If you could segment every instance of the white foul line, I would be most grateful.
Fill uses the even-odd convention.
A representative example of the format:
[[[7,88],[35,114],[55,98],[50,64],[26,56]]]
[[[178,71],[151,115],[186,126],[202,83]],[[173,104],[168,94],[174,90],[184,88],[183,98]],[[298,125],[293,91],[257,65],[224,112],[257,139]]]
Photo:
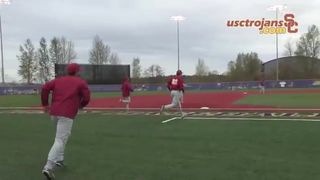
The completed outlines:
[[[297,121],[314,122],[320,122],[320,119],[303,119],[295,118],[297,119],[287,118],[241,118],[233,117],[235,118],[221,117],[186,117],[183,119],[196,120],[202,120],[200,119],[209,120],[231,120],[238,121],[236,120],[251,121]]]
[[[177,119],[179,117],[174,117],[169,119],[168,119],[161,122],[162,123],[166,123]]]

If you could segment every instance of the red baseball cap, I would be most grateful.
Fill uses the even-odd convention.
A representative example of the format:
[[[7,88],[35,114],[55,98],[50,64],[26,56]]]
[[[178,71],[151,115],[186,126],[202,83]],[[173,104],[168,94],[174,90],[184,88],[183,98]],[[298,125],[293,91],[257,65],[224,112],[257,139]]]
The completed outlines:
[[[73,75],[80,71],[80,65],[76,63],[70,63],[72,64],[68,64],[67,67],[67,72],[69,75]]]

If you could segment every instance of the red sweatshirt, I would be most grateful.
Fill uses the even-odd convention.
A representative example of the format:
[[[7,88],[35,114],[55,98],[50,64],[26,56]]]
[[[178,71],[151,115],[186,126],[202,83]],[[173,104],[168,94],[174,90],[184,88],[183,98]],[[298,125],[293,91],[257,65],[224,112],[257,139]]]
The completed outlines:
[[[169,79],[167,83],[167,86],[170,91],[172,90],[183,91],[184,93],[184,82],[182,78],[182,76],[178,75],[176,75],[170,78]]]
[[[49,95],[52,90],[52,98],[51,102],[50,115],[57,116],[61,116],[69,118],[74,119],[77,114],[79,108],[83,108],[89,103],[90,99],[90,92],[87,83],[79,77],[75,76],[66,76],[57,78],[43,85],[41,94],[42,106],[48,106],[49,104],[48,99],[49,101]]]
[[[125,79],[127,80],[124,80],[121,88],[123,98],[124,97],[129,97],[131,92],[133,91],[132,87],[129,81],[130,80]]]

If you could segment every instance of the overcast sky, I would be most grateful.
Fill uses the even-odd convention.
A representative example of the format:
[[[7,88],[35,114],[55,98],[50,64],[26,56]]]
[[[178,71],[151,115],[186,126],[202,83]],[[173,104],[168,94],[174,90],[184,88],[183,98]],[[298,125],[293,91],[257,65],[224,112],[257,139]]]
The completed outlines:
[[[300,35],[306,32],[311,23],[320,26],[320,0],[305,1],[297,0],[265,0],[261,1],[253,0],[225,0],[221,1],[207,0],[74,0],[13,0],[11,5],[1,7],[0,11],[2,18],[5,70],[7,80],[19,79],[17,73],[19,63],[16,57],[19,47],[27,38],[31,39],[34,45],[38,47],[40,38],[44,37],[48,40],[55,36],[63,36],[74,42],[77,55],[76,63],[88,63],[89,52],[92,47],[92,39],[97,34],[111,47],[112,51],[117,52],[123,64],[131,64],[133,57],[140,57],[143,69],[153,64],[158,64],[163,67],[167,75],[175,72],[177,68],[177,44],[176,23],[170,20],[170,16],[177,15],[183,15],[187,19],[180,24],[180,46],[181,68],[185,74],[194,74],[198,57],[204,60],[211,70],[216,70],[220,73],[227,71],[227,64],[230,60],[234,60],[239,52],[258,52],[260,59],[265,62],[275,57],[275,35],[261,35],[256,28],[231,28],[226,26],[227,20],[250,19],[275,19],[275,12],[265,10],[272,5],[279,4],[286,4],[290,12],[294,13],[299,24],[299,33],[282,35],[279,36],[279,54],[282,55],[284,50],[283,45],[288,39],[297,40]]]

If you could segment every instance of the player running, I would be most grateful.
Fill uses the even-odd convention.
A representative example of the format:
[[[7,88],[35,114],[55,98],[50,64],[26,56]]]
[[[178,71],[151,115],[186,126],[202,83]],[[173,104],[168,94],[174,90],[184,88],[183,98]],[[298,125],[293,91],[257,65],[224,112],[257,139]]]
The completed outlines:
[[[42,172],[48,180],[54,179],[54,170],[57,166],[59,167],[63,167],[65,146],[71,133],[71,131],[73,124],[73,120],[74,120],[79,108],[83,108],[89,103],[90,97],[90,92],[86,82],[77,76],[80,70],[80,66],[74,63],[67,66],[67,71],[68,75],[61,77],[55,79],[43,85],[41,95],[42,106],[43,106],[46,113],[49,109],[49,95],[52,91],[52,98],[51,102],[50,113],[51,117],[54,122],[56,127],[56,131],[55,140],[53,145],[48,155],[47,163],[45,165]]]
[[[171,94],[172,100],[171,104],[163,105],[162,105],[160,110],[160,114],[165,110],[170,108],[179,107],[180,113],[181,111],[181,116],[184,117],[184,113],[183,115],[181,104],[183,96],[184,90],[184,82],[182,76],[182,71],[180,70],[179,69],[176,73],[176,75],[170,78],[169,79],[167,83],[167,87]]]
[[[123,102],[126,106],[126,110],[129,111],[129,105],[131,101],[130,93],[133,92],[133,89],[128,77],[125,77],[121,87],[122,95],[121,102]]]

